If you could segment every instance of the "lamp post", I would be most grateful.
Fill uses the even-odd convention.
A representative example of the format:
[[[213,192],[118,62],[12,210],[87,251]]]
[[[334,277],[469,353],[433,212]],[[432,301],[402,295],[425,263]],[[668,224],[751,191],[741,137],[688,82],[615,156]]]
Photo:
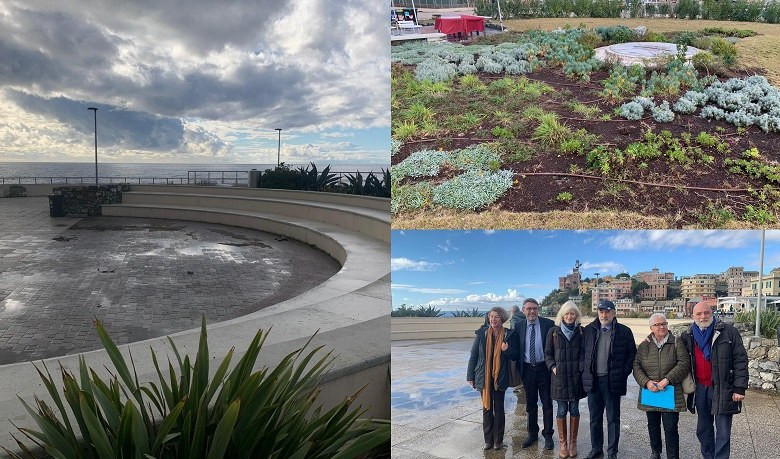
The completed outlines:
[[[98,164],[97,141],[97,130],[96,113],[99,108],[93,107],[88,107],[88,111],[89,110],[93,111],[94,115],[94,125],[95,147],[95,182],[98,186]]]
[[[596,303],[598,306],[598,302],[600,298],[598,287],[599,275],[599,273],[597,272],[593,274],[596,276],[596,283],[594,288],[597,298],[596,297],[597,301]]]
[[[280,139],[281,137],[281,133],[282,129],[280,128],[276,128],[274,129],[278,131],[278,144],[277,163],[277,168],[280,164],[280,147],[281,143]]]

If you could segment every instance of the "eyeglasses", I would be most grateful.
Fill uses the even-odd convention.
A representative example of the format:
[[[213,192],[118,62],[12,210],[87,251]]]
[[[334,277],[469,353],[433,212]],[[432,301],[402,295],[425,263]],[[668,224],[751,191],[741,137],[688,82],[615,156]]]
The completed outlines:
[[[654,327],[668,327],[668,323],[660,323],[658,324],[654,324],[650,326]]]

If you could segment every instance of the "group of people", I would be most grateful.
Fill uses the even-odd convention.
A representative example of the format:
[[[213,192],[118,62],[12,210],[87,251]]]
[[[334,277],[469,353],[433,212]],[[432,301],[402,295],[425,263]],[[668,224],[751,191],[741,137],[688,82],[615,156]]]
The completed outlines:
[[[573,458],[578,456],[579,400],[587,397],[591,446],[587,458],[604,458],[603,418],[606,411],[607,425],[607,458],[617,458],[619,452],[621,399],[627,392],[627,379],[631,373],[643,391],[638,400],[638,408],[646,412],[652,459],[660,459],[663,446],[661,430],[663,425],[667,459],[680,458],[678,425],[680,412],[687,410],[698,415],[696,432],[703,458],[728,458],[730,453],[730,435],[733,415],[740,412],[748,382],[748,356],[738,332],[734,327],[715,318],[709,305],[700,302],[693,309],[694,323],[678,337],[671,334],[665,314],[654,314],[649,318],[650,333],[637,347],[632,331],[617,321],[615,306],[610,300],[601,301],[598,306],[598,317],[589,324],[581,324],[581,312],[574,302],[568,301],[559,309],[555,321],[539,316],[539,302],[528,297],[523,303],[522,312],[514,305],[510,329],[502,326],[511,317],[504,308],[494,307],[488,313],[485,324],[477,330],[468,365],[467,382],[482,394],[484,450],[504,448],[505,415],[504,410],[505,393],[512,380],[521,379],[526,394],[527,436],[521,446],[526,449],[539,441],[538,406],[541,401],[543,424],[541,432],[545,449],[554,450],[553,399],[557,402],[556,424],[559,441],[559,456]],[[673,403],[658,404],[654,395],[668,394],[673,390]]]

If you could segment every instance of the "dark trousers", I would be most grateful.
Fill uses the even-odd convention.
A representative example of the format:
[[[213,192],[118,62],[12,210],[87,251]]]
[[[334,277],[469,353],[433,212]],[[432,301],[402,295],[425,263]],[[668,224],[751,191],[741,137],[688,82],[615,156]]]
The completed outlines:
[[[608,454],[617,454],[620,434],[620,404],[621,396],[613,394],[609,391],[607,376],[596,376],[594,391],[588,394],[588,405],[590,413],[590,430],[592,451],[603,451],[604,436],[603,431],[603,425],[604,411],[606,410],[608,430]]]
[[[697,384],[695,395],[695,405],[698,418],[697,423],[697,430],[696,434],[701,446],[701,453],[704,459],[726,459],[730,457],[730,438],[733,415],[724,415],[712,416],[712,395],[713,387],[704,386]]]
[[[483,409],[483,428],[485,444],[501,445],[503,442],[505,427],[505,411],[504,407],[505,395],[505,391],[498,391],[491,388],[491,409]]]
[[[666,441],[667,459],[679,459],[679,434],[678,432],[679,412],[668,412],[648,411],[646,414],[651,448],[653,452],[662,452],[661,425],[663,421],[663,428]]]
[[[544,363],[540,363],[534,366],[524,362],[523,373],[523,383],[526,393],[526,411],[528,414],[528,424],[527,429],[530,436],[538,436],[539,431],[538,420],[538,401],[541,399],[543,415],[543,426],[542,435],[545,437],[552,437],[553,433],[553,411],[551,394],[550,390],[551,382],[551,376],[549,371]]]

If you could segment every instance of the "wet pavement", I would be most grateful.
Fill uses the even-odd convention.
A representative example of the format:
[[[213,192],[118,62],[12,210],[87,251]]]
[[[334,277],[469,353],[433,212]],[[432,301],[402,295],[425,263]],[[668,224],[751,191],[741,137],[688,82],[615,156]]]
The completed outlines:
[[[446,340],[393,341],[392,346],[392,381],[391,398],[392,420],[392,458],[491,458],[510,457],[533,458],[558,458],[558,432],[554,433],[555,449],[547,452],[539,443],[522,450],[521,445],[526,436],[527,419],[524,400],[510,390],[506,394],[506,427],[505,442],[509,447],[501,451],[483,452],[482,416],[480,395],[466,383],[465,376],[472,340]],[[780,396],[749,389],[744,404],[743,413],[734,417],[731,441],[731,457],[735,459],[767,459],[780,457]],[[650,453],[645,414],[636,408],[639,387],[631,377],[627,396],[621,400],[621,433],[618,458],[648,458]],[[696,416],[687,412],[680,414],[680,436],[681,458],[701,458],[695,432]],[[579,457],[585,457],[590,450],[587,398],[580,401],[581,420],[578,441]],[[538,420],[541,428],[541,406]],[[606,419],[604,423],[606,449]]]
[[[340,269],[339,263],[325,253],[301,242],[254,230],[210,224],[169,220],[109,217],[71,218],[49,218],[47,198],[0,198],[0,365],[57,356],[102,348],[93,328],[94,318],[103,321],[114,340],[122,344],[199,327],[202,315],[211,323],[238,317],[298,295],[325,281]]]

